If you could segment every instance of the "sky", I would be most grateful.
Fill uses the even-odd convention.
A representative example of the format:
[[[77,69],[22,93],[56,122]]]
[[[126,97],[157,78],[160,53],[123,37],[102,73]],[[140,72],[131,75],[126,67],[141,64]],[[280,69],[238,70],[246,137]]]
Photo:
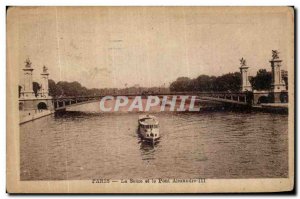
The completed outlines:
[[[22,84],[22,77],[25,59],[29,57],[34,69],[33,81],[39,81],[43,65],[47,66],[50,74],[49,78],[55,81],[77,81],[87,88],[110,88],[115,87],[122,88],[135,85],[150,87],[155,86],[168,86],[173,81],[182,76],[193,78],[203,74],[216,76],[231,72],[238,72],[240,64],[239,59],[245,58],[249,67],[249,75],[255,75],[258,69],[264,68],[270,70],[271,51],[274,49],[279,50],[281,59],[283,59],[283,69],[288,68],[286,60],[289,46],[289,32],[287,28],[287,10],[254,8],[248,9],[231,9],[187,7],[88,7],[29,7],[13,9],[8,16],[8,23],[14,32],[13,41],[17,43],[16,61],[19,67],[20,84]]]

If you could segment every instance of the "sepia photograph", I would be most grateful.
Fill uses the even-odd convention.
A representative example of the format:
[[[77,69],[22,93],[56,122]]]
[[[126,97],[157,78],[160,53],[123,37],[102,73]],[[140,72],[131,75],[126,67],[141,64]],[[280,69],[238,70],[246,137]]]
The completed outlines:
[[[272,192],[293,191],[294,184],[294,7],[203,7],[197,6],[111,7],[99,6],[87,7],[13,6],[6,9],[6,21],[7,135],[7,152],[6,180],[8,193],[205,193],[244,192]]]

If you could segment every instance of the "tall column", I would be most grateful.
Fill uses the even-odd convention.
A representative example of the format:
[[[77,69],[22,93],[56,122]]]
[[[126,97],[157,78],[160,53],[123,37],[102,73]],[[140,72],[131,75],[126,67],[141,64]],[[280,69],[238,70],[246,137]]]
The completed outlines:
[[[34,69],[31,66],[32,63],[30,62],[29,57],[25,62],[25,68],[23,68],[24,74],[24,81],[23,86],[21,90],[21,98],[26,99],[30,99],[35,98],[35,94],[33,90],[33,88],[32,73]]]
[[[281,66],[282,60],[280,60],[278,54],[280,53],[276,50],[272,50],[272,60],[270,60],[271,65],[272,69],[272,82],[271,87],[272,85],[272,91],[275,92],[280,92],[284,90],[286,90],[285,85],[282,79],[281,70]]]
[[[48,70],[48,69],[45,65],[43,68],[43,72],[41,74],[42,79],[41,83],[41,87],[39,91],[39,97],[44,98],[48,98],[49,96],[48,78],[49,75]]]
[[[242,88],[241,88],[243,92],[246,91],[252,91],[252,87],[249,81],[248,76],[248,68],[250,68],[246,66],[246,61],[243,57],[240,61],[241,67],[240,65],[241,79]]]

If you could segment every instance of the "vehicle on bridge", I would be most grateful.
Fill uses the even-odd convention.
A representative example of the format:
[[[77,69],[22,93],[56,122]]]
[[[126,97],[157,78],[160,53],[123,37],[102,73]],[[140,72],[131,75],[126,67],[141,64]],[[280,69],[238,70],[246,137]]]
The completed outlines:
[[[139,124],[139,133],[143,140],[148,141],[153,143],[157,141],[160,137],[159,130],[159,124],[158,120],[155,116],[149,115],[140,115],[139,118],[138,122]]]

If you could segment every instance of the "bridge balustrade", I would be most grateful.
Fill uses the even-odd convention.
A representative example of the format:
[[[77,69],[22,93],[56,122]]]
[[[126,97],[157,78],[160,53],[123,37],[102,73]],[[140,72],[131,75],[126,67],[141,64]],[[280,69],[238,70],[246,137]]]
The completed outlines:
[[[231,103],[239,102],[243,103],[247,103],[247,98],[246,93],[234,92],[173,92],[171,93],[161,93],[157,94],[157,95],[153,93],[145,95],[138,95],[132,94],[122,95],[125,96],[131,97],[138,96],[151,96],[149,95],[161,97],[163,96],[184,95],[198,96],[199,98],[203,97],[207,97],[224,102],[224,100],[228,103],[233,102]],[[63,109],[67,106],[69,106],[89,101],[93,101],[101,99],[101,98],[105,96],[68,96],[70,97],[55,98],[54,97],[53,102],[55,109]],[[111,96],[116,97],[120,95],[113,94],[115,95],[111,95]]]

